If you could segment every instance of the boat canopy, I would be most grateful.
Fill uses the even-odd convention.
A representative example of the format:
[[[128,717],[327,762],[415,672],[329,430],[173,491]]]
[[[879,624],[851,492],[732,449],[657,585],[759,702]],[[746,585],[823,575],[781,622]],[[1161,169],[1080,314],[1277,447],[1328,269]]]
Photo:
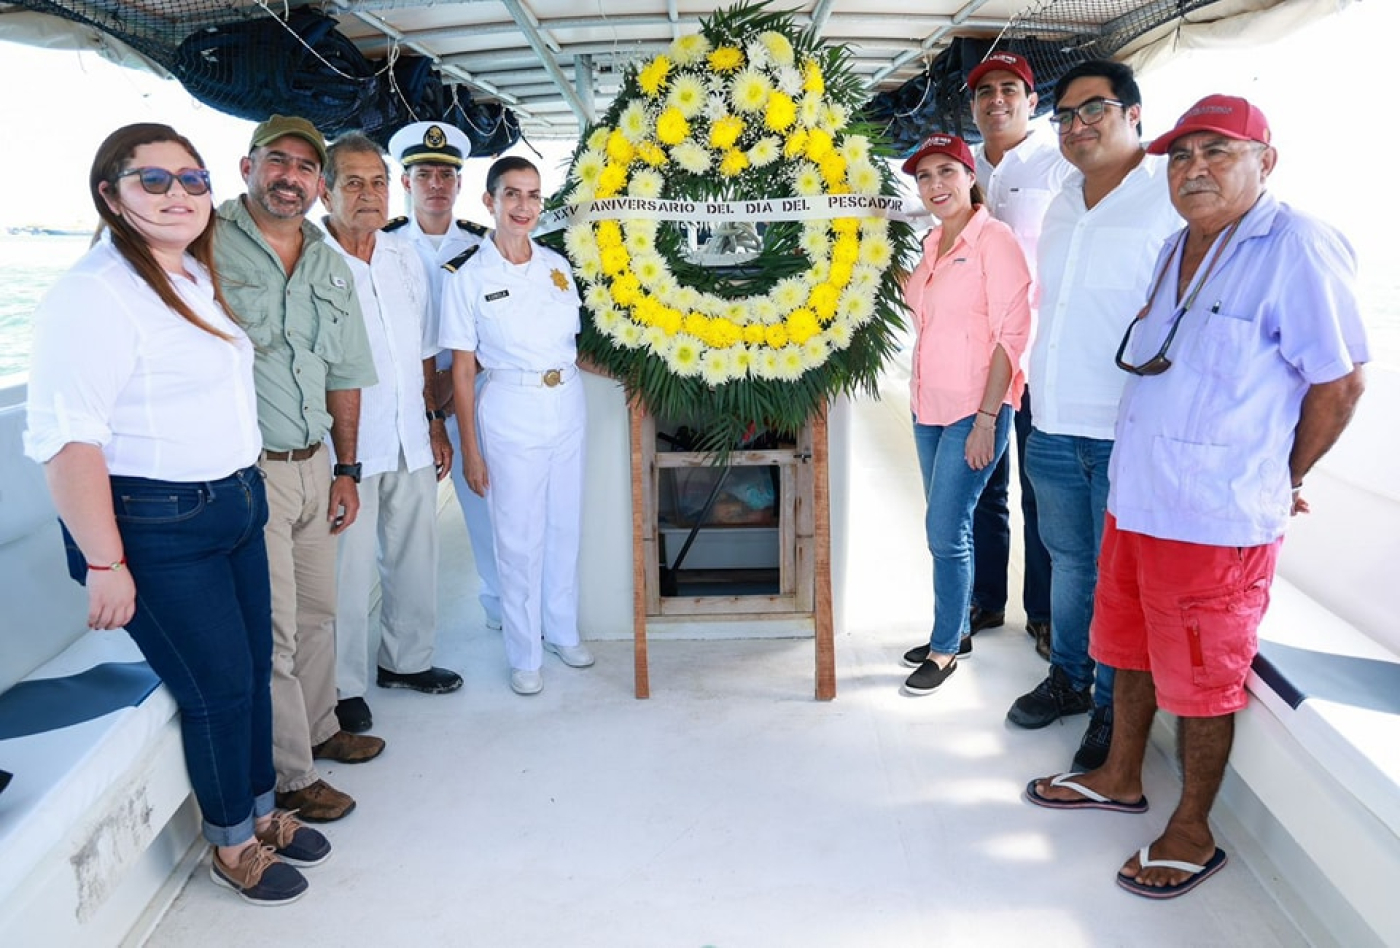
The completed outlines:
[[[262,0],[21,0],[0,5],[0,39],[61,48],[93,49],[116,62],[176,77],[199,99],[230,113],[260,120],[272,111],[297,112],[332,133],[356,126],[374,134],[415,119],[447,119],[467,130],[478,154],[491,154],[518,137],[571,140],[606,111],[629,67],[659,53],[726,4],[702,0],[609,0],[605,5],[571,0],[479,0],[450,4],[432,0],[330,0],[310,7]],[[1187,48],[1260,44],[1346,6],[1354,0],[925,0],[913,8],[899,0],[777,0],[771,8],[796,12],[797,22],[846,51],[854,73],[874,99],[871,116],[893,130],[897,146],[912,133],[897,134],[901,116],[907,128],[968,131],[958,123],[967,113],[947,101],[931,107],[930,90],[949,99],[948,86],[994,47],[1025,53],[1045,83],[1081,59],[1111,57],[1145,66]]]

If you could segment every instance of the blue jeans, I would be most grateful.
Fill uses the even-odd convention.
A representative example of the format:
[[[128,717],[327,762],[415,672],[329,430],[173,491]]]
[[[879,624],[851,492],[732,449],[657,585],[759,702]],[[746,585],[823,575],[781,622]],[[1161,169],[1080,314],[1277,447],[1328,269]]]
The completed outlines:
[[[977,503],[973,521],[974,565],[973,604],[988,612],[1004,612],[1008,597],[1007,580],[1011,541],[1009,501],[1011,453],[1008,449],[997,463]],[[1031,393],[1028,387],[1023,394],[1022,406],[1014,415],[1023,531],[1024,561],[1022,592],[1023,607],[1029,622],[1049,622],[1051,613],[1051,560],[1039,533],[1036,492],[1026,472],[1026,442],[1032,427]]]
[[[179,705],[187,770],[203,816],[203,835],[213,845],[234,846],[253,837],[255,818],[272,812],[276,777],[272,762],[271,667],[272,635],[269,572],[263,530],[268,512],[261,471],[251,466],[214,482],[189,483],[120,476],[110,478],[114,509],[128,565],[137,590],[136,612],[125,628]],[[86,565],[65,527],[71,574],[84,583]]]
[[[1012,408],[1002,405],[996,421],[993,462],[981,470],[972,470],[964,456],[965,444],[976,414],[946,426],[914,424],[914,435],[926,499],[925,527],[929,549],[933,556],[934,623],[930,639],[931,651],[947,655],[956,655],[962,635],[969,631],[968,613],[973,576],[972,529],[973,509],[998,459],[1005,454],[1010,434]]]
[[[1094,685],[1095,704],[1100,707],[1112,707],[1113,668],[1100,664],[1097,668],[1089,655],[1089,634],[1109,487],[1108,470],[1113,441],[1066,435],[1048,434],[1036,428],[1027,442],[1026,467],[1035,487],[1039,503],[1041,534],[1053,561],[1051,663],[1061,669],[1077,689]]]

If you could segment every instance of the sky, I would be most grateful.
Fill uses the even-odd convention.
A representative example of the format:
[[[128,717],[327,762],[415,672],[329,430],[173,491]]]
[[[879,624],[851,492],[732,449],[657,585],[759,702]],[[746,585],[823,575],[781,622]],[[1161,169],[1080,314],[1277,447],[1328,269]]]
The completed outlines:
[[[1150,137],[1166,129],[1194,100],[1213,91],[1244,95],[1260,106],[1270,118],[1281,157],[1271,187],[1280,197],[1337,225],[1359,245],[1363,259],[1390,250],[1384,235],[1400,212],[1394,188],[1348,177],[1369,170],[1359,156],[1363,147],[1385,160],[1397,135],[1388,101],[1395,86],[1390,53],[1364,55],[1366,38],[1400,36],[1400,4],[1390,0],[1364,0],[1271,46],[1197,54],[1140,76],[1144,97],[1144,135]],[[253,124],[224,115],[195,101],[174,81],[108,63],[93,53],[49,50],[0,41],[0,127],[15,138],[0,153],[0,226],[31,224],[88,228],[94,218],[84,182],[95,147],[112,130],[131,121],[159,121],[173,125],[199,147],[213,175],[216,200],[242,192],[237,159],[245,153]],[[479,199],[487,161],[469,161],[457,214],[487,221]],[[568,155],[570,143],[537,142],[545,157],[537,158],[522,145],[514,149],[540,165],[547,194],[560,182],[559,165]],[[406,212],[400,194],[393,213]]]

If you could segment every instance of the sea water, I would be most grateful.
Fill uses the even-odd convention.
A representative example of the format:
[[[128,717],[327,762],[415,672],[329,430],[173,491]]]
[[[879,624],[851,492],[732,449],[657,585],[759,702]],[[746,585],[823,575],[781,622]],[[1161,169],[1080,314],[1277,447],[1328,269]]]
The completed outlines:
[[[51,284],[86,252],[92,239],[87,235],[18,235],[0,231],[0,379],[27,371],[31,346],[30,320],[36,306]],[[1380,264],[1376,254],[1367,259],[1363,251],[1359,290],[1375,363],[1400,367],[1400,273]]]

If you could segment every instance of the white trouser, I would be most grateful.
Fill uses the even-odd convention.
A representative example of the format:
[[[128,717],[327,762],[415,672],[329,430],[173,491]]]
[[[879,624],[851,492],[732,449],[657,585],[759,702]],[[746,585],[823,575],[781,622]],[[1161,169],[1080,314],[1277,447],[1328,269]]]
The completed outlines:
[[[401,452],[398,471],[367,476],[359,486],[360,509],[356,521],[339,537],[336,638],[337,648],[337,686],[340,698],[362,697],[367,692],[372,657],[377,649],[377,665],[389,671],[410,674],[430,669],[436,635],[438,542],[436,528],[437,480],[431,465],[409,473]],[[371,629],[369,620],[371,591],[377,569],[381,590],[380,629]]]
[[[478,400],[478,423],[490,484],[487,496],[494,531],[506,654],[512,669],[535,670],[542,664],[542,639],[564,646],[578,645],[578,559],[580,550],[586,413],[582,382],[577,377],[555,387],[517,385],[488,379]]]
[[[463,514],[480,583],[479,601],[488,621],[499,624],[501,616],[500,587],[489,508],[486,499],[473,492],[467,484],[463,470],[460,430],[455,418],[448,418],[446,426],[453,449],[452,478],[456,496]],[[479,373],[477,377],[476,394],[478,399],[485,380],[485,373]]]

